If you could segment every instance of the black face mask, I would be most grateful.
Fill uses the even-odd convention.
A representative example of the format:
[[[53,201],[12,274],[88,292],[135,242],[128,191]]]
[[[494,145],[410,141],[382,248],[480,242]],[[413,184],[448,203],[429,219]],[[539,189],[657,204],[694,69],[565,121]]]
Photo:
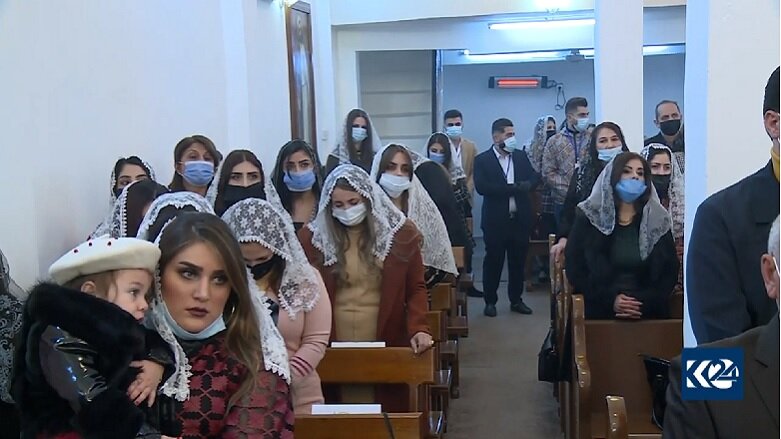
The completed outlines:
[[[113,192],[114,192],[115,198],[119,198],[121,194],[122,193],[124,188],[120,188],[120,189],[115,188]]]
[[[552,130],[547,130],[546,133],[546,140],[550,139],[553,135],[555,135],[557,131],[554,129]]]
[[[655,188],[660,199],[668,198],[668,194],[670,182],[670,175],[652,175],[652,181]]]
[[[263,278],[267,275],[276,267],[279,262],[280,258],[276,253],[273,257],[266,261],[249,267],[254,279],[259,280]]]
[[[262,182],[259,182],[246,187],[227,185],[224,190],[223,197],[223,206],[225,210],[242,200],[250,198],[255,198],[266,199],[265,191]]]
[[[672,136],[678,133],[680,129],[681,125],[681,119],[672,119],[670,120],[663,121],[659,123],[661,132],[667,136]]]

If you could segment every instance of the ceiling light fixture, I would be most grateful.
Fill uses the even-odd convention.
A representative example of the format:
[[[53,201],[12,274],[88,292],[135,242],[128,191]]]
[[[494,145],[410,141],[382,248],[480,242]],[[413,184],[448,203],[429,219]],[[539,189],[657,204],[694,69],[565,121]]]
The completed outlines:
[[[583,19],[557,20],[531,21],[523,21],[496,23],[489,24],[489,29],[494,30],[499,30],[544,29],[557,29],[574,27],[591,26],[595,24],[595,18],[585,18]]]
[[[488,62],[492,61],[496,62],[511,61],[536,60],[543,60],[556,59],[561,57],[561,53],[557,51],[535,52],[509,53],[471,54],[467,49],[463,53],[466,57],[472,61],[481,61]]]

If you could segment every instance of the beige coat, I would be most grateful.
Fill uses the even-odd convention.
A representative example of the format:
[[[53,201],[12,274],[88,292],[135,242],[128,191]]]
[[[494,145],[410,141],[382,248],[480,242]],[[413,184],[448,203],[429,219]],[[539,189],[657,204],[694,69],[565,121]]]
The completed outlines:
[[[473,197],[474,191],[473,171],[474,169],[474,160],[477,154],[477,149],[475,143],[465,138],[462,138],[460,147],[461,149],[461,163],[467,179],[467,188],[471,197]]]

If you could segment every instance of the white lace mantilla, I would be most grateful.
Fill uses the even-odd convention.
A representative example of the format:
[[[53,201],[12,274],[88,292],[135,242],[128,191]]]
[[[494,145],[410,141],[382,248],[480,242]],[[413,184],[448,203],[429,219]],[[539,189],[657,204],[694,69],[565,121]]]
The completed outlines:
[[[674,238],[678,240],[682,238],[684,231],[685,195],[684,188],[684,177],[675,154],[665,145],[657,143],[652,143],[643,148],[641,155],[647,160],[651,148],[658,150],[666,150],[669,154],[671,161],[672,172],[670,176],[670,183],[668,191],[669,199],[669,211],[672,221],[672,229]]]
[[[110,191],[110,205],[113,209],[113,206],[117,198],[114,192],[114,189],[116,185],[116,180],[117,176],[115,174],[113,168],[111,174],[110,187],[109,185]],[[145,160],[141,160],[144,165],[149,172],[149,179],[157,181],[154,170]],[[101,234],[94,236],[103,236]],[[116,160],[123,159],[121,157]]]
[[[180,210],[187,206],[191,207],[197,212],[214,214],[213,208],[206,199],[197,193],[185,191],[163,194],[152,202],[139,227],[137,238],[149,241],[149,232],[153,225],[158,221],[160,214],[165,207],[173,207]],[[163,231],[175,218],[175,216],[165,221],[166,222],[153,242],[158,243]]]
[[[265,171],[260,172],[264,175],[264,191],[266,195],[266,200],[275,207],[284,210],[281,200],[277,191],[272,182],[270,173]],[[214,207],[219,193],[218,186],[223,170],[224,159],[218,167],[212,182],[207,191],[206,198],[211,206]]]
[[[0,250],[0,402],[13,403],[10,393],[12,371],[14,352],[14,339],[21,328],[23,303],[26,299],[27,293],[14,282],[10,275],[10,267],[4,254]]]
[[[452,142],[447,134],[440,132],[434,132],[429,138],[426,145],[428,145],[432,137],[438,134],[444,136],[447,140],[447,144],[442,147],[449,149],[451,159],[447,168],[452,182],[454,184],[458,181],[467,178],[460,161],[456,160],[456,156]],[[425,152],[426,157],[429,155]],[[416,164],[414,168],[418,168]]]
[[[364,170],[357,166],[349,164],[343,164],[336,167],[326,179],[320,201],[318,213],[315,219],[307,225],[313,234],[312,243],[324,256],[324,265],[329,266],[337,263],[337,251],[334,238],[328,226],[328,221],[337,221],[331,214],[327,207],[330,203],[332,194],[337,182],[341,179],[345,180],[351,187],[370,203],[371,217],[366,220],[372,220],[376,236],[374,244],[373,253],[380,261],[384,261],[390,251],[394,237],[404,224],[406,217],[390,200],[378,185],[372,182],[369,176]]]
[[[407,216],[416,226],[422,235],[423,241],[421,250],[422,254],[423,264],[457,276],[458,272],[453,255],[452,246],[445,223],[437,207],[413,171],[411,185],[408,191]],[[382,157],[389,145],[387,145],[375,155],[373,162],[370,176],[372,181],[376,181],[380,172],[379,168]],[[391,201],[387,194],[383,191],[384,195]],[[403,147],[408,151],[412,154],[408,147]]]
[[[277,294],[281,305],[293,320],[299,311],[307,312],[312,310],[320,297],[320,289],[316,271],[309,263],[305,253],[296,235],[292,219],[284,209],[276,207],[264,200],[251,198],[239,202],[229,208],[222,217],[239,242],[256,242],[269,249],[285,260],[285,268]]]
[[[273,320],[268,302],[262,298],[266,295],[260,291],[253,279],[251,273],[247,272],[249,290],[258,321],[264,366],[266,370],[277,374],[284,378],[290,385],[291,379],[287,349],[284,340]]]
[[[610,182],[613,165],[615,159],[611,159],[599,175],[592,189],[590,196],[578,205],[593,226],[605,235],[612,235],[616,222],[616,210],[614,194],[614,189]],[[651,187],[651,196],[643,208],[641,221],[639,229],[639,247],[641,258],[644,260],[649,256],[659,239],[671,229],[671,219],[670,215],[660,202],[655,189]]]

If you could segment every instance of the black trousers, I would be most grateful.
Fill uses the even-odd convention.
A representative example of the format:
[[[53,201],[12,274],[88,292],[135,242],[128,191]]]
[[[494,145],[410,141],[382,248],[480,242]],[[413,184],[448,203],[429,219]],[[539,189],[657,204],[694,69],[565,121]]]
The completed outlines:
[[[509,281],[507,291],[509,300],[511,304],[520,302],[524,288],[525,278],[525,266],[528,248],[530,229],[528,224],[524,224],[520,221],[520,217],[516,216],[507,220],[506,227],[499,227],[483,230],[486,253],[483,263],[483,275],[484,299],[486,304],[496,304],[498,300],[497,290],[499,285],[506,257],[507,261]]]

